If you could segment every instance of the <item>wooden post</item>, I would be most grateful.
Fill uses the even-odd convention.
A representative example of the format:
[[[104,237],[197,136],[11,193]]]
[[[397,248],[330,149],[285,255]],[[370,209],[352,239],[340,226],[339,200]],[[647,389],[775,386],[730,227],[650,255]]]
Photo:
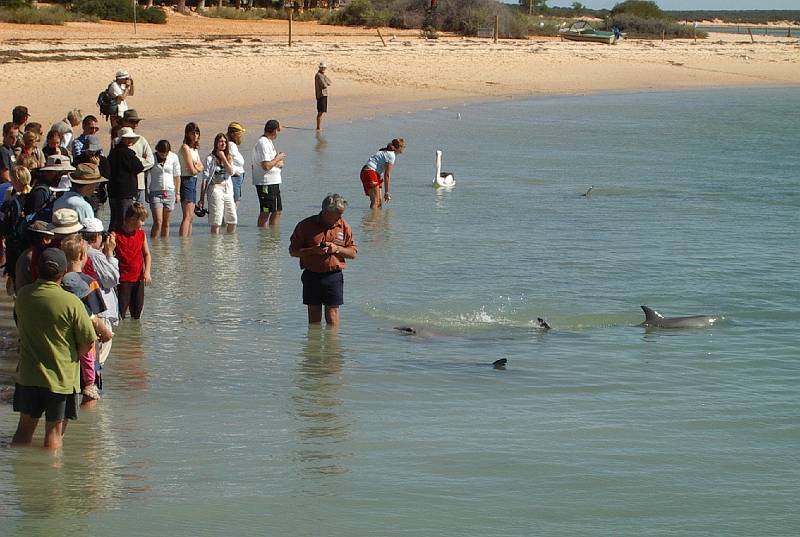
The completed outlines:
[[[665,41],[665,29],[662,29],[661,35],[661,39],[662,43]]]
[[[292,33],[293,13],[293,9],[290,9],[289,14],[288,25],[288,46],[291,47],[292,45]]]
[[[499,35],[499,16],[497,15],[495,17],[494,26],[494,30],[493,43],[497,43]]]
[[[787,37],[791,38],[791,28],[790,26],[787,30]]]
[[[748,27],[748,33],[751,39],[751,42],[754,43],[754,40],[753,35],[751,30],[752,29]]]
[[[132,0],[133,2],[133,18],[134,32],[136,35],[137,31],[137,0]]]
[[[379,28],[376,28],[377,33],[380,38],[383,45],[385,47],[387,46],[385,41],[381,33]]]

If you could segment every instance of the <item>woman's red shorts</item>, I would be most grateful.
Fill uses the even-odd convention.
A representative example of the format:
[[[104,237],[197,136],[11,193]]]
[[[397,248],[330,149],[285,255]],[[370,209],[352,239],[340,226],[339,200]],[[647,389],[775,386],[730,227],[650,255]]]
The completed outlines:
[[[362,168],[361,172],[360,177],[365,194],[369,196],[369,190],[382,186],[383,181],[376,171],[368,168]]]

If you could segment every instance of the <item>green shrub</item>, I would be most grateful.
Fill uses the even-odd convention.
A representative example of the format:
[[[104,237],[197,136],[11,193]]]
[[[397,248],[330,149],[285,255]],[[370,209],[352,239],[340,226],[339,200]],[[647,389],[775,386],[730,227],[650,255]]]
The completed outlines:
[[[0,8],[0,21],[4,22],[22,24],[57,25],[62,25],[66,22],[74,21],[95,22],[98,20],[96,17],[80,14],[71,13],[61,6],[42,6],[41,8],[23,7],[10,9]]]
[[[616,26],[623,32],[628,34],[633,37],[642,37],[659,38],[663,35],[669,38],[691,38],[695,36],[694,27],[676,23],[668,19],[643,18],[628,14],[621,14],[609,18],[609,27]],[[696,31],[696,37],[701,38],[707,37],[706,32]]]
[[[215,18],[241,20],[259,20],[265,18],[265,10],[261,9],[240,10],[230,7],[212,7],[200,12],[204,17]]]
[[[31,0],[0,0],[0,8],[5,9],[16,9],[28,7],[32,6]]]
[[[134,19],[133,4],[128,0],[76,0],[73,4],[73,12],[92,15],[101,19],[124,22],[132,22]],[[136,16],[137,22],[161,24],[166,23],[166,13],[160,8],[154,7],[143,9],[137,7]]]
[[[655,1],[641,0],[626,0],[617,4],[612,8],[611,13],[612,17],[617,15],[626,14],[635,16],[646,19],[665,19],[669,18],[658,6]]]

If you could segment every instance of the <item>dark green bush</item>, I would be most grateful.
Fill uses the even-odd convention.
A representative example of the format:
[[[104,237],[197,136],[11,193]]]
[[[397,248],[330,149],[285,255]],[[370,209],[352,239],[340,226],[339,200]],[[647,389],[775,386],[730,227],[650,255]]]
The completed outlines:
[[[628,14],[621,14],[609,18],[609,27],[616,26],[623,32],[628,34],[632,37],[644,37],[659,38],[663,35],[669,38],[691,38],[695,36],[694,27],[676,23],[668,19],[643,18]],[[701,38],[708,37],[705,32],[697,31],[696,37]]]
[[[22,8],[31,7],[32,3],[31,0],[0,0],[0,8],[5,9],[15,9]]]
[[[10,8],[0,8],[0,21],[4,22],[22,24],[57,25],[62,25],[66,22],[75,21],[94,22],[98,20],[97,17],[69,12],[63,6],[43,6],[39,8],[28,7]]]
[[[95,16],[101,19],[125,22],[132,22],[134,19],[133,4],[128,0],[76,0],[73,4],[73,11],[77,13],[81,13]],[[161,8],[155,7],[143,9],[137,7],[136,18],[137,22],[148,23],[162,24],[166,23],[166,14]]]
[[[655,1],[641,0],[626,0],[617,4],[612,8],[611,13],[612,17],[623,14],[632,15],[646,19],[662,19],[669,18],[658,6]]]

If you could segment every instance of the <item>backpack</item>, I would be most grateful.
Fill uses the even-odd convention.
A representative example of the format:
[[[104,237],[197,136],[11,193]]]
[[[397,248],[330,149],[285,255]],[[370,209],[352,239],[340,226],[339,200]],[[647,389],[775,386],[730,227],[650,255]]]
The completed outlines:
[[[0,209],[0,213],[2,220],[0,227],[0,232],[5,239],[6,253],[5,273],[13,278],[17,261],[23,251],[30,246],[27,234],[27,228],[32,220],[25,217],[23,208],[25,199],[21,196],[15,196],[15,197],[3,203]]]
[[[101,115],[107,116],[118,115],[118,103],[116,98],[111,96],[107,89],[99,93],[97,100],[97,104],[99,107]]]
[[[0,205],[0,234],[5,239],[6,251],[5,274],[15,279],[16,263],[23,252],[32,245],[28,231],[29,225],[38,219],[49,224],[52,220],[53,208],[56,197],[49,187],[42,185],[37,185],[30,193],[18,195]],[[26,199],[38,189],[45,190],[48,196],[47,200],[38,210],[26,215],[24,209]]]

